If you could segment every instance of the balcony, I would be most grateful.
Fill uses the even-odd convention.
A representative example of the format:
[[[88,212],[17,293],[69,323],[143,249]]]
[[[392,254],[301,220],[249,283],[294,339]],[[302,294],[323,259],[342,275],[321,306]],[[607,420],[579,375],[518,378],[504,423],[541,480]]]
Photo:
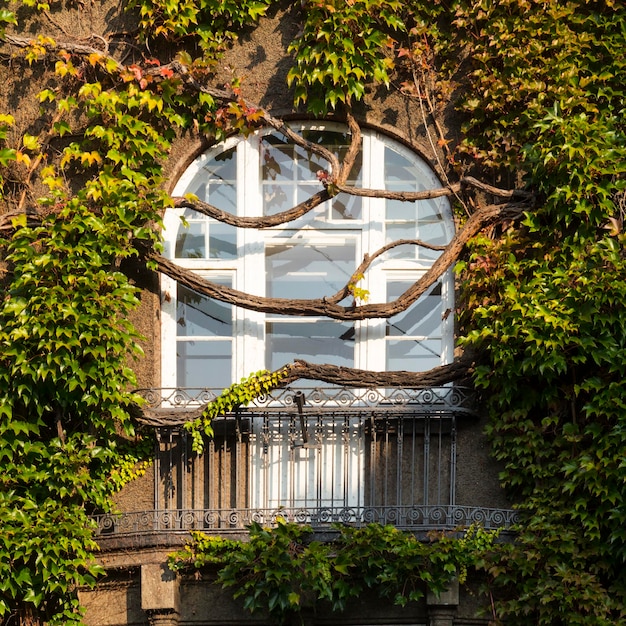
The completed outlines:
[[[212,390],[149,390],[142,393],[148,402],[146,414],[156,433],[155,460],[152,481],[154,507],[150,510],[96,516],[100,543],[129,538],[157,541],[162,537],[184,536],[193,529],[217,534],[242,535],[249,524],[275,525],[277,518],[311,525],[317,532],[329,531],[336,522],[359,526],[370,523],[388,524],[420,534],[435,530],[453,531],[476,523],[487,529],[508,528],[516,521],[513,510],[457,505],[457,440],[460,421],[475,420],[469,391],[457,386],[416,390],[357,390],[338,388],[282,389],[256,400],[254,404],[213,421],[214,437],[207,441],[202,455],[193,454],[189,435],[181,426],[198,408],[216,396]]]

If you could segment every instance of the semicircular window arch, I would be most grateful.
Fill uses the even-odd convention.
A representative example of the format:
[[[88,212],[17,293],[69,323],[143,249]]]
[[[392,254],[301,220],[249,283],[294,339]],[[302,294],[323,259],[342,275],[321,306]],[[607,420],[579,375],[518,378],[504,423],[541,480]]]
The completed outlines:
[[[423,371],[451,361],[453,353],[453,280],[449,271],[408,310],[392,318],[349,322],[318,318],[264,314],[232,306],[204,297],[162,275],[162,385],[171,388],[222,388],[259,369],[275,369],[296,359],[370,370],[398,370]],[[295,221],[268,229],[238,229],[188,209],[168,209],[164,219],[164,249],[166,257],[210,280],[254,295],[282,298],[318,298],[331,295],[344,286],[365,255],[396,239],[419,239],[431,244],[446,245],[455,233],[449,201],[444,197],[412,203],[340,194]],[[261,216],[283,212],[322,189],[317,174],[330,166],[320,157],[293,144],[274,131],[259,131],[246,138],[230,138],[201,155],[188,167],[173,191],[174,196],[192,194],[220,209],[241,216]],[[365,130],[362,147],[348,182],[357,186],[398,191],[416,191],[441,187],[440,180],[421,157],[385,135]],[[369,302],[391,302],[433,265],[440,252],[405,244],[391,250],[374,263],[357,286],[369,293]],[[350,140],[343,125],[327,124],[293,126],[303,135],[343,156]]]

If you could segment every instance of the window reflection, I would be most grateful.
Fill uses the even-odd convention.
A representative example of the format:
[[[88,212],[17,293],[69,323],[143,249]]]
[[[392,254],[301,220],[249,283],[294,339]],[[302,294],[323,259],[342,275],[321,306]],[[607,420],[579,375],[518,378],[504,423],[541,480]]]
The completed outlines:
[[[339,366],[353,367],[354,361],[354,342],[355,336],[354,325],[350,323],[320,320],[301,322],[271,322],[266,325],[266,358],[270,368],[274,370],[299,358],[319,363],[328,363]]]
[[[179,284],[177,290],[176,315],[177,349],[176,359],[177,365],[177,387],[201,389],[208,387],[222,388],[231,384],[232,370],[232,350],[233,336],[232,307],[191,290]],[[214,281],[230,287],[228,278]]]
[[[442,283],[437,282],[410,307],[405,311],[387,320],[386,325],[386,364],[388,370],[426,370],[441,364],[443,345],[442,299]],[[394,300],[410,287],[412,283],[407,281],[390,280],[387,284],[388,301]]]
[[[263,137],[261,144],[261,176],[263,183],[263,203],[265,215],[273,215],[302,202],[320,190],[318,171],[330,169],[328,162],[319,155],[302,147],[287,143],[284,137],[271,134]],[[302,135],[312,142],[320,143],[333,152],[342,160],[347,152],[349,145],[349,137],[344,133],[321,130],[309,131],[304,130]],[[354,196],[339,196],[326,204],[330,207],[330,220],[361,220],[362,206],[362,199]],[[347,183],[354,184],[362,180],[362,155],[358,154]],[[312,217],[322,218],[328,209],[323,207],[314,211]]]
[[[332,295],[347,284],[355,267],[356,249],[354,240],[332,242],[331,244],[310,242],[294,243],[273,243],[266,246],[266,294],[271,297],[298,299],[319,298]]]

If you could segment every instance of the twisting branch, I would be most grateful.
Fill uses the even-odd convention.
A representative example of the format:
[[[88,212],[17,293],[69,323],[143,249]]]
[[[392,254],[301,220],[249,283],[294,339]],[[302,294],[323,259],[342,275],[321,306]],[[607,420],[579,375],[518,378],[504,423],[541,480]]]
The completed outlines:
[[[390,190],[361,188],[356,187],[339,183],[332,183],[338,191],[351,195],[363,197],[380,198],[409,202],[444,197],[448,197],[459,192],[461,188],[461,183],[457,183],[444,187],[433,189],[418,191],[394,191]]]
[[[287,223],[301,217],[332,197],[327,189],[323,189],[299,204],[286,211],[271,216],[255,217],[240,217],[219,209],[214,206],[200,200],[183,197],[173,198],[175,208],[190,208],[219,221],[240,228],[246,228],[263,229]]]
[[[327,364],[315,364],[298,359],[278,370],[283,374],[277,388],[282,388],[301,380],[313,380],[328,384],[359,388],[374,388],[378,387],[420,389],[436,387],[465,379],[470,376],[474,366],[473,359],[467,355],[463,355],[450,364],[436,367],[423,372],[399,371],[370,371]],[[201,418],[207,405],[183,411],[176,408],[150,408],[134,406],[130,407],[132,414],[138,421],[151,426],[171,427],[185,424]]]
[[[359,188],[337,182],[333,185],[341,192],[356,196],[381,198],[404,201],[416,201],[455,195],[464,188],[473,188],[500,198],[532,199],[534,195],[528,191],[519,189],[509,190],[503,189],[490,185],[470,176],[465,176],[458,183],[450,184],[444,187],[428,190],[410,192],[406,191],[395,191],[375,189]]]
[[[254,228],[258,229],[267,228],[284,224],[301,217],[332,197],[328,184],[325,189],[315,194],[303,202],[286,211],[271,216],[255,217],[240,217],[222,210],[201,200],[188,197],[173,197],[174,206],[178,208],[190,208],[219,221],[240,228]],[[508,198],[532,199],[533,194],[524,190],[505,190],[487,184],[472,177],[463,177],[460,182],[445,187],[414,192],[359,188],[339,183],[333,183],[335,189],[347,194],[356,196],[380,198],[403,201],[417,201],[455,195],[464,187],[474,188],[497,197]],[[347,156],[341,168],[349,173],[351,165],[346,165],[348,158]]]
[[[389,318],[407,309],[456,261],[467,242],[485,227],[502,220],[519,218],[531,206],[526,202],[514,202],[500,205],[490,205],[480,208],[472,215],[444,249],[442,254],[433,264],[415,283],[394,301],[387,303],[376,303],[357,306],[340,306],[336,300],[344,293],[347,286],[332,297],[319,299],[300,299],[268,298],[245,293],[204,279],[192,271],[181,267],[174,262],[156,253],[150,253],[149,258],[155,262],[158,270],[182,284],[199,293],[229,304],[260,312],[302,316],[324,316],[339,320],[359,320],[377,318]],[[367,269],[373,260],[382,253],[382,249],[363,261],[360,267]]]
[[[440,386],[466,378],[472,372],[473,360],[468,356],[461,356],[451,364],[439,366],[423,372],[399,371],[370,371],[327,364],[314,364],[298,359],[287,366],[288,373],[281,381],[281,386],[285,386],[299,380],[304,379],[320,381],[325,383],[351,387],[399,387],[416,389]]]
[[[302,202],[286,211],[269,216],[255,217],[241,217],[225,211],[201,200],[189,197],[174,197],[173,201],[175,208],[190,208],[219,221],[236,227],[262,229],[284,224],[301,217],[332,197],[330,186],[326,185],[324,189]],[[384,190],[365,189],[342,185],[334,187],[350,195],[381,198],[405,201],[423,200],[452,195],[460,190],[460,183],[450,187],[414,192],[403,192]],[[503,191],[502,195],[508,193]]]
[[[362,262],[353,273],[349,280],[348,284],[338,291],[335,295],[325,298],[326,302],[338,303],[351,294],[350,285],[356,283],[364,274],[376,259],[392,249],[404,245],[413,245],[436,251],[444,251],[447,246],[441,246],[428,243],[418,239],[400,239],[387,244],[371,254],[365,254]]]
[[[336,184],[344,185],[348,178],[353,167],[357,157],[361,150],[361,141],[362,139],[360,125],[357,123],[350,110],[348,109],[346,116],[348,126],[351,136],[351,142],[347,153],[342,163],[338,174],[336,178]]]

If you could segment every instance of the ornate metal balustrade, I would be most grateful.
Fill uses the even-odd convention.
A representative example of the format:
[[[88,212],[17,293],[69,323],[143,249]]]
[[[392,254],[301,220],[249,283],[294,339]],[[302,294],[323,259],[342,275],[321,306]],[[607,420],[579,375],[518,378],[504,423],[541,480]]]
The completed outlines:
[[[439,408],[450,411],[471,412],[472,408],[473,393],[470,389],[458,386],[431,387],[422,389],[359,389],[340,387],[317,387],[311,388],[290,386],[285,388],[275,389],[270,394],[259,396],[250,405],[251,409],[265,408],[284,409],[294,407],[294,397],[299,392],[305,394],[308,406],[329,410],[339,407],[344,408],[421,407],[425,409]],[[156,389],[152,388],[136,390],[152,408],[166,407],[170,408],[187,409],[211,402],[224,390],[218,389],[164,388]]]
[[[374,410],[378,413],[442,414],[473,415],[473,393],[470,389],[458,386],[435,387],[420,389],[358,389],[339,387],[319,387],[311,388],[291,386],[274,390],[269,394],[258,397],[249,406],[240,408],[238,412],[277,411],[293,411],[297,409],[297,398],[303,398],[307,410],[319,413],[335,413],[339,411],[363,411]],[[146,400],[145,410],[150,416],[149,420],[156,426],[179,426],[201,407],[214,400],[223,391],[219,389],[162,388],[158,389],[140,389],[136,392]]]
[[[242,533],[252,522],[275,525],[278,518],[310,525],[315,529],[328,531],[335,522],[360,526],[369,523],[391,524],[417,533],[438,530],[454,531],[477,523],[487,529],[508,528],[517,520],[512,510],[456,506],[457,419],[472,415],[472,394],[460,386],[422,389],[349,389],[337,388],[281,388],[232,413],[213,420],[214,437],[207,440],[202,456],[192,452],[190,438],[181,425],[219,394],[219,390],[179,389],[141,390],[157,432],[154,471],[154,510],[96,517],[100,539],[164,533],[182,534],[195,529],[217,533]]]
[[[438,531],[456,531],[476,524],[488,530],[509,529],[517,520],[517,513],[512,510],[449,505],[445,506],[423,506],[344,508],[313,509],[309,508],[264,510],[162,510],[95,516],[98,537],[120,537],[160,532],[187,533],[192,530],[223,533],[244,531],[253,521],[265,526],[277,525],[279,518],[286,521],[311,525],[316,530],[329,529],[334,522],[360,526],[371,523],[390,524],[402,530],[419,532]]]

